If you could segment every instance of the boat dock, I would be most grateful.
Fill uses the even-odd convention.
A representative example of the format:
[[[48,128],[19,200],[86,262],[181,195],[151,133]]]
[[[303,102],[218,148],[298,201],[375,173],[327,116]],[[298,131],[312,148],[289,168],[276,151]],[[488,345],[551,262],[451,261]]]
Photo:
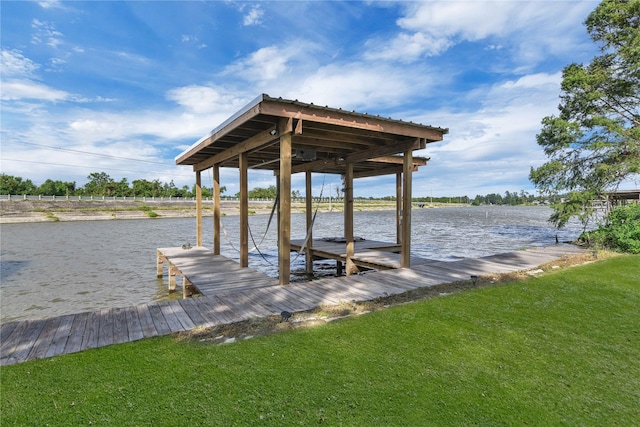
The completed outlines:
[[[163,270],[162,265],[169,263],[169,283],[177,275],[183,275],[184,288],[194,287],[203,295],[193,298],[73,314],[45,319],[8,322],[0,325],[0,365],[7,365],[81,351],[99,347],[191,330],[197,327],[208,327],[278,314],[285,310],[293,313],[347,301],[367,301],[416,289],[463,280],[470,280],[470,276],[480,276],[531,269],[566,256],[584,252],[579,248],[568,245],[558,245],[472,259],[465,259],[453,262],[429,261],[409,268],[370,272],[366,274],[326,278],[309,282],[278,285],[277,279],[270,278],[255,270],[240,267],[233,261],[200,247],[186,248],[161,248],[158,253],[159,273]]]

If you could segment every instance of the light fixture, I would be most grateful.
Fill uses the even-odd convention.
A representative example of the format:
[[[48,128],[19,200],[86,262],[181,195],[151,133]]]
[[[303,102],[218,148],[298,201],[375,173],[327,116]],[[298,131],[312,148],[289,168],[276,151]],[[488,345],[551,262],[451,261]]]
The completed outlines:
[[[270,131],[269,132],[269,133],[271,136],[275,136],[277,133],[277,129],[275,128]]]

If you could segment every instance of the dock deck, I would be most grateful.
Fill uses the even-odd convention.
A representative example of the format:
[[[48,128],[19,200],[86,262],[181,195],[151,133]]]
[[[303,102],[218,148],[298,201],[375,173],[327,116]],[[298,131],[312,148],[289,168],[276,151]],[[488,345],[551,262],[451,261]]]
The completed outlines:
[[[571,254],[582,253],[581,249],[566,244],[473,259],[465,259],[453,262],[432,261],[407,269],[395,269],[365,274],[322,279],[316,281],[280,286],[266,280],[257,284],[246,283],[260,276],[254,275],[251,279],[236,280],[237,274],[228,272],[226,261],[200,253],[200,249],[185,255],[168,253],[175,264],[185,261],[180,268],[192,268],[195,276],[188,276],[195,286],[203,286],[211,279],[212,287],[206,289],[201,297],[118,308],[112,308],[45,319],[10,322],[0,325],[0,365],[7,365],[81,351],[88,349],[190,330],[197,327],[208,327],[277,314],[284,310],[295,312],[309,310],[324,304],[337,304],[343,301],[366,301],[389,295],[400,294],[410,290],[463,280],[469,280],[471,274],[480,276],[531,269]],[[204,266],[214,262],[220,269],[214,279],[206,275]]]

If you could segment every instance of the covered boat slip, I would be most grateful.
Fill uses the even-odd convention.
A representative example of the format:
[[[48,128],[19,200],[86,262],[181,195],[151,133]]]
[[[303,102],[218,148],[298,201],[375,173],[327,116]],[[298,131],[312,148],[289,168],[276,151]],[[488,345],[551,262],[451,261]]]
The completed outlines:
[[[344,185],[344,242],[341,247],[325,254],[327,258],[344,260],[347,276],[365,264],[364,258],[356,263],[353,221],[354,179],[387,175],[396,175],[396,222],[389,226],[396,229],[396,242],[384,243],[388,247],[396,247],[391,251],[382,251],[390,260],[388,267],[410,267],[412,174],[427,163],[428,159],[413,156],[413,151],[423,149],[430,143],[442,140],[448,129],[424,125],[272,97],[262,94],[176,158],[177,165],[191,165],[196,175],[197,222],[197,246],[202,246],[202,216],[201,173],[210,168],[213,172],[213,208],[214,236],[213,255],[220,255],[221,232],[220,195],[220,167],[239,168],[240,206],[240,267],[248,267],[249,238],[248,219],[248,169],[271,170],[277,178],[278,201],[278,267],[280,284],[287,284],[290,280],[291,250],[298,246],[291,242],[291,174],[305,173],[305,184],[307,243],[304,247],[308,274],[312,272],[314,255],[317,259],[321,254],[314,251],[318,241],[313,238],[312,173],[341,174]]]

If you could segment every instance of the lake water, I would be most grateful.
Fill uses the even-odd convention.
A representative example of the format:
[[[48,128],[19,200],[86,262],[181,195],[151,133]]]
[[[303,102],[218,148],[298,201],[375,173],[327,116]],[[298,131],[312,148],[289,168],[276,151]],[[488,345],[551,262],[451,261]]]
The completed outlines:
[[[179,298],[182,292],[170,294],[167,289],[166,279],[156,279],[156,248],[178,246],[187,242],[195,244],[195,219],[157,219],[151,220],[88,221],[15,224],[2,224],[0,238],[0,320],[36,319],[111,307],[118,307]],[[545,207],[510,207],[493,206],[426,209],[413,209],[412,214],[412,255],[430,259],[445,260],[491,255],[536,246],[553,245],[557,234],[560,241],[569,241],[577,238],[581,230],[580,224],[572,223],[563,230],[556,230],[547,221],[552,211]],[[260,250],[250,251],[249,265],[277,278],[276,218],[265,235],[269,215],[256,215],[249,218],[251,232]],[[373,211],[354,213],[354,229],[357,236],[372,240],[395,241],[395,211]],[[314,227],[314,238],[343,236],[343,213],[318,213]],[[222,219],[229,240],[223,239],[222,254],[238,260],[239,216],[229,216]],[[304,214],[293,214],[292,219],[292,238],[302,239],[306,235]],[[292,280],[305,280],[304,256],[297,257],[292,253]],[[316,262],[317,275],[335,274],[335,261]],[[210,219],[204,218],[204,246],[212,247],[213,224]]]

